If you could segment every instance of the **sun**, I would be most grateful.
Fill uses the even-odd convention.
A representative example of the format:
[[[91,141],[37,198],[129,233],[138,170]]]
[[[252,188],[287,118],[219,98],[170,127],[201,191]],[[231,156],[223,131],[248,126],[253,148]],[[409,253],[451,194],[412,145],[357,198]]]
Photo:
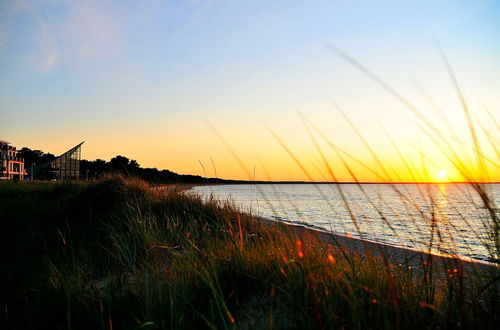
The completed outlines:
[[[438,179],[442,181],[445,181],[447,178],[447,172],[444,170],[439,170],[437,173]]]

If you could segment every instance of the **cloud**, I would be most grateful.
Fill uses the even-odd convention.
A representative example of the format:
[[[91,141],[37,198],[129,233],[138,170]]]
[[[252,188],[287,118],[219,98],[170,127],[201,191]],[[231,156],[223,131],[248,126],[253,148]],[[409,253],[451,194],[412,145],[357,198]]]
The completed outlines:
[[[89,61],[97,61],[111,58],[124,50],[123,28],[125,21],[119,22],[116,8],[119,7],[119,3],[112,6],[110,2],[90,0],[86,1],[69,1],[63,0],[41,1],[32,1],[14,0],[12,1],[0,1],[0,52],[7,53],[13,58],[28,60],[30,65],[34,65],[36,70],[47,72],[53,69],[62,62],[72,65]]]
[[[45,71],[49,71],[52,67],[54,67],[59,58],[59,53],[56,51],[54,51],[48,54],[47,55],[44,62],[44,69]]]
[[[115,58],[132,50],[140,50],[140,47],[147,47],[162,38],[162,33],[169,33],[169,31],[162,32],[160,28],[152,28],[155,23],[171,20],[170,15],[180,6],[187,10],[188,14],[178,31],[170,31],[175,33],[188,30],[199,23],[200,18],[213,4],[215,0],[195,0],[190,3],[173,5],[159,0],[130,2],[93,0],[78,1],[66,0],[18,0],[4,1],[0,0],[0,52],[8,57],[10,61],[19,63],[27,68],[32,67],[33,70],[48,73],[59,66],[80,67],[89,63],[111,61]]]
[[[43,20],[36,19],[35,22],[36,26],[34,38],[35,44],[34,46],[36,50],[34,53],[28,56],[32,65],[38,70],[47,73],[55,67],[60,57],[60,54],[54,32],[49,25]]]
[[[114,12],[115,9],[101,1],[79,1],[77,2],[72,2],[64,20],[60,27],[61,40],[68,55],[75,57],[82,62],[96,60],[107,59],[120,53],[124,47],[124,41],[121,34],[122,30],[119,19]]]
[[[190,13],[188,16],[186,21],[179,27],[173,32],[177,35],[180,35],[190,30],[196,26],[200,24],[200,20],[211,7],[215,5],[216,0],[192,0],[186,4],[190,9]]]
[[[20,18],[28,18],[34,21],[39,21],[37,12],[41,6],[53,5],[59,3],[59,0],[49,0],[45,1],[41,0],[11,0],[9,1],[0,1],[0,51],[5,50],[8,41],[16,38],[19,33],[19,27],[16,22]]]
[[[3,50],[8,39],[8,35],[6,31],[0,27],[0,51]]]

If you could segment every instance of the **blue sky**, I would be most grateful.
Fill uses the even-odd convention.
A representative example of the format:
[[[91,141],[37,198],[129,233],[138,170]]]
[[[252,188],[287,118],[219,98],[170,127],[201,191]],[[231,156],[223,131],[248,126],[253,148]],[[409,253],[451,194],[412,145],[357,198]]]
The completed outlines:
[[[478,100],[488,105],[491,112],[498,118],[500,102],[500,1],[134,1],[36,1],[3,1],[0,5],[0,127],[1,137],[19,146],[25,145],[58,153],[83,140],[87,141],[85,158],[108,158],[118,153],[137,159],[141,164],[189,173],[200,172],[198,160],[215,154],[221,161],[221,173],[227,168],[227,177],[241,176],[230,168],[228,157],[203,121],[207,119],[220,128],[252,164],[275,154],[262,127],[262,120],[271,125],[300,150],[307,150],[295,133],[297,129],[297,109],[329,129],[339,131],[339,144],[351,140],[350,132],[343,133],[345,123],[337,128],[339,118],[329,108],[329,98],[333,98],[343,106],[359,127],[369,135],[375,121],[387,123],[397,138],[412,140],[416,133],[407,128],[414,119],[377,86],[327,49],[326,45],[333,45],[347,52],[395,86],[419,105],[424,103],[416,85],[422,85],[439,100],[453,122],[456,100],[434,40],[440,40],[472,105],[478,106]],[[177,157],[151,157],[155,149]]]

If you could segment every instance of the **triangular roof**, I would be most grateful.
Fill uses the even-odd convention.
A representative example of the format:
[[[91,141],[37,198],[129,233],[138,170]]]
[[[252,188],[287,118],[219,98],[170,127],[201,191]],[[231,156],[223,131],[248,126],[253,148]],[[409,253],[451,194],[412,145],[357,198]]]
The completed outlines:
[[[48,166],[53,162],[58,159],[69,153],[73,153],[76,149],[80,148],[80,146],[86,141],[82,141],[82,142],[69,150],[51,160],[39,165],[33,167],[33,174],[35,174],[37,173]],[[29,175],[31,175],[31,169],[30,168],[26,169]]]

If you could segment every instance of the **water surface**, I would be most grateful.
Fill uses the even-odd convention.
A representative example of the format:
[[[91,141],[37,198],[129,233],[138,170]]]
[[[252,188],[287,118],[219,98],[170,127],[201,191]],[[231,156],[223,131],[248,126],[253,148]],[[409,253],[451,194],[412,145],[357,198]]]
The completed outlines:
[[[213,195],[222,200],[230,199],[236,203],[243,211],[271,219],[313,227],[338,234],[351,236],[392,245],[455,255],[483,260],[492,260],[486,246],[492,246],[491,232],[492,224],[491,215],[479,196],[469,184],[363,184],[359,186],[354,184],[260,184],[258,185],[234,185],[200,186],[194,188],[194,192],[207,196]],[[484,185],[496,206],[500,204],[500,184]]]

